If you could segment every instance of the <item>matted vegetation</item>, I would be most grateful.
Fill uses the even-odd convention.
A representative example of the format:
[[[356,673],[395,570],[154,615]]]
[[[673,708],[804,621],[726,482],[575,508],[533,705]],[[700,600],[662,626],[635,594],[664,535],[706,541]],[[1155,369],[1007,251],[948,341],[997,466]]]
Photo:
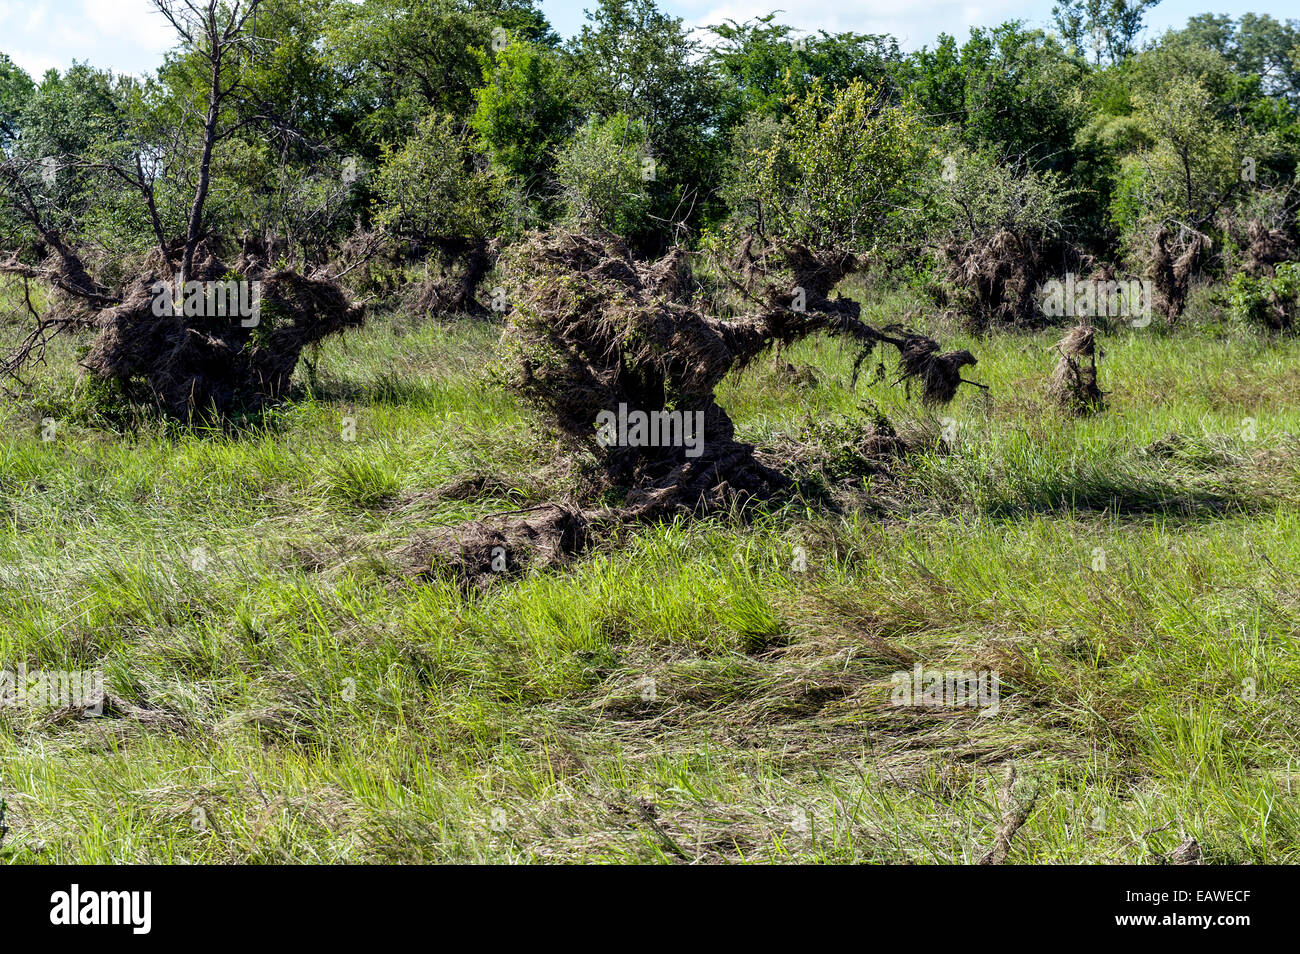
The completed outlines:
[[[153,78],[122,77],[81,65],[34,80],[0,56],[0,809],[0,862],[51,863],[469,862],[1284,863],[1300,861],[1296,680],[1300,673],[1300,241],[1296,176],[1300,154],[1300,23],[1206,17],[1143,43],[1138,7],[1061,4],[1050,32],[1011,22],[904,54],[889,37],[796,33],[771,17],[710,27],[710,43],[647,0],[600,0],[580,34],[561,41],[532,0],[150,0],[178,40]]]
[[[995,844],[1004,762],[1018,765],[1017,798],[1038,794],[1006,861],[1154,862],[1194,836],[1208,862],[1295,861],[1300,811],[1292,781],[1296,724],[1289,694],[1300,664],[1300,574],[1295,343],[1260,344],[1250,336],[1166,337],[1134,331],[1108,341],[1109,411],[1084,421],[1057,415],[1039,388],[1054,334],[1010,335],[977,343],[991,395],[973,391],[942,413],[956,421],[955,438],[940,448],[942,423],[883,382],[868,393],[903,433],[932,442],[890,470],[848,482],[881,509],[824,516],[794,500],[754,522],[662,523],[599,545],[563,572],[535,570],[476,594],[450,583],[411,584],[400,552],[413,533],[562,497],[575,480],[532,435],[536,420],[485,375],[496,332],[472,324],[402,330],[380,324],[328,345],[295,403],[253,430],[213,435],[153,425],[117,439],[83,409],[69,343],[41,375],[38,404],[7,409],[0,448],[9,525],[0,536],[5,566],[3,656],[67,668],[102,664],[115,705],[102,719],[3,712],[8,861],[977,861]],[[792,346],[789,361],[817,366],[824,383],[796,388],[764,361],[724,380],[717,394],[744,439],[769,448],[802,436],[810,416],[866,422],[848,380],[855,351],[824,340]],[[892,675],[915,668],[1000,669],[1004,681],[998,714],[891,706]],[[64,421],[53,441],[41,441],[41,415]],[[866,314],[907,303],[865,298]]]

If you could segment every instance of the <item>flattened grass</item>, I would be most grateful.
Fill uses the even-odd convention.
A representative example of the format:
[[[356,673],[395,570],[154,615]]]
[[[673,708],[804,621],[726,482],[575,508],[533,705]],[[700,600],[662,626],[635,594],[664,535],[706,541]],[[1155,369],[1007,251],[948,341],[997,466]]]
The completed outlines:
[[[992,845],[1003,764],[1013,759],[1035,807],[1012,847],[1009,862],[1153,862],[1193,835],[1210,861],[1295,862],[1300,811],[1295,790],[1300,567],[1298,342],[1125,333],[1102,339],[1109,412],[1083,422],[1056,416],[1043,399],[1053,333],[944,341],[976,352],[990,395],[969,391],[933,418],[884,380],[847,390],[852,354],[827,341],[806,342],[783,358],[815,369],[816,383],[795,385],[764,361],[725,382],[721,395],[746,437],[763,443],[872,402],[897,422],[951,438],[908,459],[887,488],[873,477],[862,488],[890,505],[863,512],[794,501],[747,524],[722,519],[649,528],[602,544],[565,574],[536,573],[478,594],[406,578],[393,554],[419,531],[561,495],[572,481],[531,413],[495,387],[487,371],[496,329],[476,322],[412,328],[382,323],[326,346],[293,404],[222,434],[104,416],[74,370],[76,341],[59,342],[26,398],[0,407],[0,668],[98,669],[124,709],[100,718],[0,707],[0,787],[11,829],[0,854],[8,862],[707,861],[971,863]],[[996,670],[1001,690],[997,711],[892,706],[893,673],[926,670]]]

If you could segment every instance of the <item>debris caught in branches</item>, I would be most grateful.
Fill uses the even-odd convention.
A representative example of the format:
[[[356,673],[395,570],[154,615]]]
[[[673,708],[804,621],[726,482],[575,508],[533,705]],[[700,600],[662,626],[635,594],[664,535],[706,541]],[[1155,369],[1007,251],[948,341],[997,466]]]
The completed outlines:
[[[755,457],[755,447],[736,439],[734,423],[714,395],[725,375],[745,367],[777,343],[787,345],[821,332],[848,338],[862,349],[858,364],[880,344],[898,350],[900,380],[919,386],[923,401],[933,406],[951,401],[963,380],[961,370],[977,362],[968,351],[941,352],[937,341],[899,327],[879,329],[862,322],[858,302],[832,294],[836,284],[863,264],[857,256],[793,244],[758,247],[756,240],[746,240],[733,262],[735,287],[747,310],[730,320],[706,313],[696,303],[690,256],[676,248],[657,261],[637,260],[623,241],[609,234],[556,231],[533,234],[503,255],[502,269],[513,311],[503,336],[503,364],[509,385],[536,405],[573,453],[593,453],[600,465],[602,489],[622,491],[622,506],[601,515],[602,522],[650,521],[684,513],[700,515],[744,507],[748,502],[772,497],[791,486],[790,477]],[[659,440],[627,440],[599,431],[601,418],[646,421]],[[472,536],[496,539],[521,527],[478,527]],[[576,545],[585,545],[584,533],[540,531]],[[482,578],[460,564],[461,578]]]
[[[1097,384],[1097,350],[1095,340],[1095,329],[1085,322],[1070,329],[1055,346],[1059,360],[1049,380],[1048,389],[1049,397],[1066,412],[1079,416],[1085,416],[1104,410],[1104,395]]]

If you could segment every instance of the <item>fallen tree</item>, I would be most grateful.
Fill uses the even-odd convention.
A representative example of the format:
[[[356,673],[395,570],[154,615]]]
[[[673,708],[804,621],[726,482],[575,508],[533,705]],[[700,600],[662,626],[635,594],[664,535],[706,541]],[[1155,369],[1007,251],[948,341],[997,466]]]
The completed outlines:
[[[821,332],[851,339],[860,350],[854,371],[880,344],[898,352],[899,380],[918,387],[925,403],[950,402],[976,358],[967,351],[941,352],[936,341],[899,327],[876,328],[861,321],[858,303],[831,293],[840,280],[864,264],[856,255],[789,244],[759,247],[755,239],[746,240],[731,265],[736,296],[747,308],[731,320],[706,314],[695,303],[690,254],[676,248],[657,261],[637,261],[623,241],[605,233],[536,232],[504,254],[501,265],[512,313],[503,336],[503,362],[509,386],[539,408],[571,452],[594,454],[601,475],[591,495],[621,490],[622,505],[587,511],[580,502],[545,507],[447,531],[425,551],[465,583],[478,583],[537,560],[553,565],[587,544],[592,528],[744,508],[790,488],[789,475],[757,459],[754,446],[737,440],[733,422],[714,394],[724,376],[746,366],[776,344],[787,345]]]
[[[247,267],[243,273],[232,272],[210,252],[194,261],[191,282],[204,293],[201,309],[177,308],[159,298],[172,293],[172,284],[164,274],[147,271],[125,290],[122,303],[100,312],[95,321],[97,333],[82,366],[97,377],[116,382],[128,397],[150,401],[175,418],[223,417],[240,411],[255,411],[285,394],[303,348],[363,322],[363,307],[351,303],[336,281],[305,277],[291,270]],[[252,287],[247,298],[257,302],[252,314],[217,305],[213,295],[234,286]]]

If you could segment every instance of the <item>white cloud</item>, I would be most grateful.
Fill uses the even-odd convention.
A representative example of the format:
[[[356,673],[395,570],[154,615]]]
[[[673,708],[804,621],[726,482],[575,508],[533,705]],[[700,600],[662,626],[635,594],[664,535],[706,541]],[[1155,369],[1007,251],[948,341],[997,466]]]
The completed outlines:
[[[0,49],[31,75],[38,77],[50,68],[66,69],[74,60],[121,72],[134,73],[152,72],[161,62],[163,53],[174,44],[170,29],[147,0],[0,0]]]

